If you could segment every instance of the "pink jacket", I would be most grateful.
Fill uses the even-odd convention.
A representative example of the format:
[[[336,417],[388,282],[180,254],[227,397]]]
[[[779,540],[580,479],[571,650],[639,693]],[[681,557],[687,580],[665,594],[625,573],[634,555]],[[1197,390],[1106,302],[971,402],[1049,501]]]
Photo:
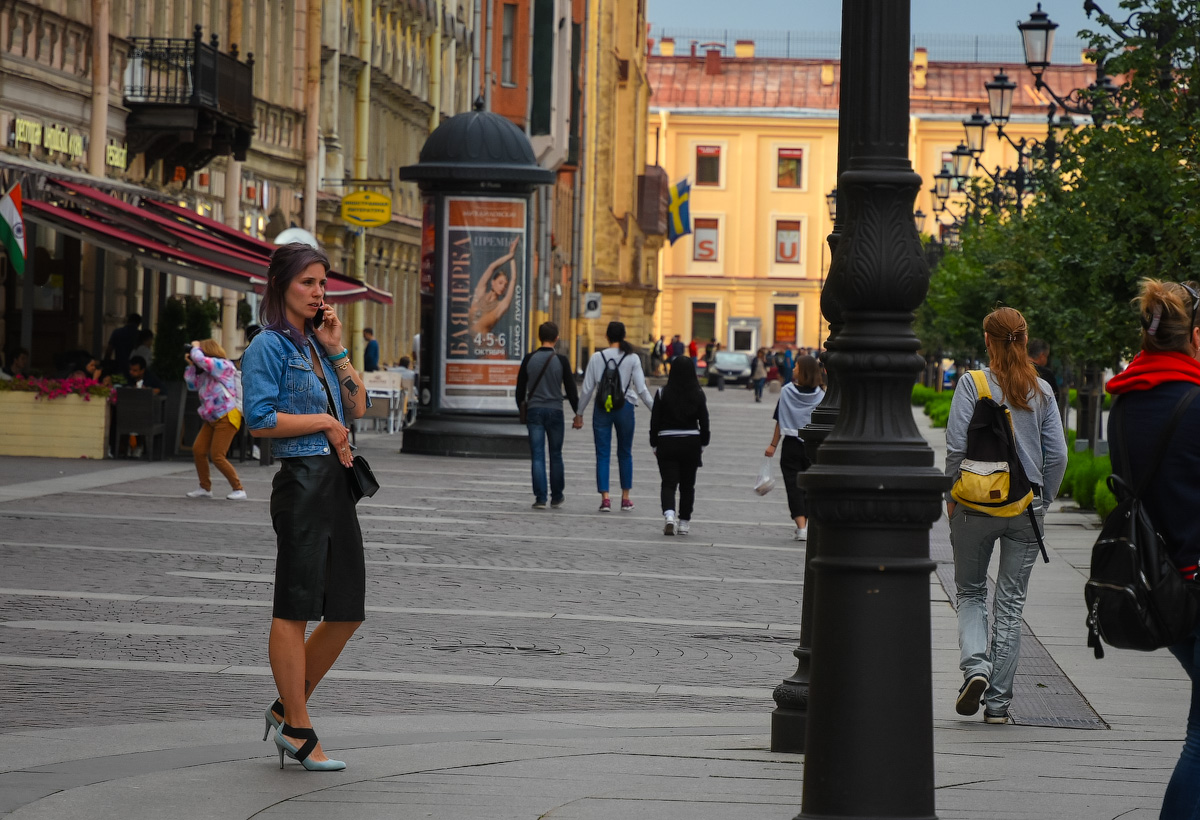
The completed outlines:
[[[193,347],[190,354],[193,364],[186,367],[185,380],[189,389],[198,389],[201,401],[199,416],[208,423],[217,421],[236,408],[236,367],[230,360],[218,358],[209,358],[197,347]]]

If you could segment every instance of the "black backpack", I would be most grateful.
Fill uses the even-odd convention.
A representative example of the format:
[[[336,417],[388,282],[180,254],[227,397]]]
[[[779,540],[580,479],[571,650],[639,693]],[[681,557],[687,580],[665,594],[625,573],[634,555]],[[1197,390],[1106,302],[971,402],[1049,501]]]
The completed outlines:
[[[1125,475],[1111,474],[1107,483],[1119,502],[1107,518],[1093,549],[1089,577],[1084,589],[1087,606],[1088,645],[1098,659],[1104,656],[1101,640],[1117,648],[1150,651],[1177,643],[1191,634],[1200,619],[1200,586],[1183,578],[1171,560],[1166,544],[1151,520],[1142,500],[1152,477],[1157,473],[1175,430],[1185,411],[1200,394],[1200,387],[1193,387],[1176,405],[1140,481],[1134,490],[1126,463]],[[1128,455],[1122,422],[1122,402],[1118,399],[1113,409],[1113,427],[1121,452]]]
[[[595,403],[596,410],[603,410],[609,412],[615,412],[621,409],[625,404],[625,391],[621,384],[619,370],[620,365],[629,354],[625,353],[617,360],[613,360],[601,354],[601,358],[604,362],[604,371],[599,381]]]

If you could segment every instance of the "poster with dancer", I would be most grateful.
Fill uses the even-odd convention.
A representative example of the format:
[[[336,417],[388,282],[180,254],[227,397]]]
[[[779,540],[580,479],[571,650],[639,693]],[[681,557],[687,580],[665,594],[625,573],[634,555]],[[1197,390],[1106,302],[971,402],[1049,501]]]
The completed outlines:
[[[511,198],[446,197],[443,243],[446,275],[440,298],[445,330],[440,405],[444,409],[516,413],[515,385],[520,363],[526,351],[526,326],[528,322],[526,244],[526,200]]]

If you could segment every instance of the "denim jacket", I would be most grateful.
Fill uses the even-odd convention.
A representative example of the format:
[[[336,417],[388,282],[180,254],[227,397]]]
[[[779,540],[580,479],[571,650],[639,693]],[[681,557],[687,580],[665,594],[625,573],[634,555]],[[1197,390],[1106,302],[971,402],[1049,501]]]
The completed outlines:
[[[310,348],[302,352],[288,339],[275,331],[263,330],[252,341],[242,358],[244,409],[249,431],[276,427],[276,414],[280,412],[298,415],[326,413],[328,403],[326,393],[312,367]],[[278,458],[329,454],[330,450],[328,439],[323,431],[299,436],[270,439],[273,455]],[[344,422],[341,394],[333,367],[321,356],[321,363],[339,421]],[[322,350],[311,333],[308,337],[317,350]]]

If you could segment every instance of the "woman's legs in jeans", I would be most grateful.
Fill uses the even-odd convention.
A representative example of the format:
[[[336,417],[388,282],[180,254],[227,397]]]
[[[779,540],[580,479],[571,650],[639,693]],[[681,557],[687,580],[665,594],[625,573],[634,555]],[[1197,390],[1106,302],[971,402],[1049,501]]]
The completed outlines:
[[[593,432],[596,455],[596,472],[597,490],[606,500],[609,496],[609,480],[611,449],[612,429],[614,422],[614,414],[597,408],[592,412]]]
[[[1200,627],[1192,636],[1179,644],[1171,646],[1170,650],[1181,663],[1191,680],[1191,701],[1187,719],[1185,740],[1182,751],[1166,790],[1159,820],[1197,820],[1200,816],[1200,679],[1200,659],[1196,656],[1200,645]]]
[[[628,400],[621,409],[612,414],[617,437],[617,454],[620,484],[622,491],[622,498],[627,499],[632,486],[633,465],[632,460],[632,449],[635,426],[635,408]]]
[[[766,380],[764,377],[759,379],[755,379],[753,383],[754,384],[755,400],[760,402],[762,397]]]
[[[955,563],[960,653],[960,667],[966,679],[979,673],[988,677],[989,684],[984,696],[986,710],[993,714],[1005,714],[1012,699],[1012,688],[1019,654],[1022,611],[1026,598],[1030,574],[1038,553],[1038,547],[1028,515],[1011,518],[1001,518],[968,511],[960,504],[951,518],[951,532]],[[996,588],[990,653],[988,649],[989,634],[986,604],[988,566],[997,538],[1000,544],[1000,557]]]
[[[211,424],[212,428],[211,459],[214,465],[228,481],[234,491],[243,489],[236,470],[228,460],[227,455],[230,444],[235,436],[238,429],[226,416]],[[207,479],[207,469],[204,475]],[[206,427],[211,426],[206,423]]]
[[[211,482],[208,464],[208,458],[213,439],[214,425],[210,422],[203,422],[199,431],[194,441],[192,449],[195,468],[198,476],[200,488],[211,491]]]

